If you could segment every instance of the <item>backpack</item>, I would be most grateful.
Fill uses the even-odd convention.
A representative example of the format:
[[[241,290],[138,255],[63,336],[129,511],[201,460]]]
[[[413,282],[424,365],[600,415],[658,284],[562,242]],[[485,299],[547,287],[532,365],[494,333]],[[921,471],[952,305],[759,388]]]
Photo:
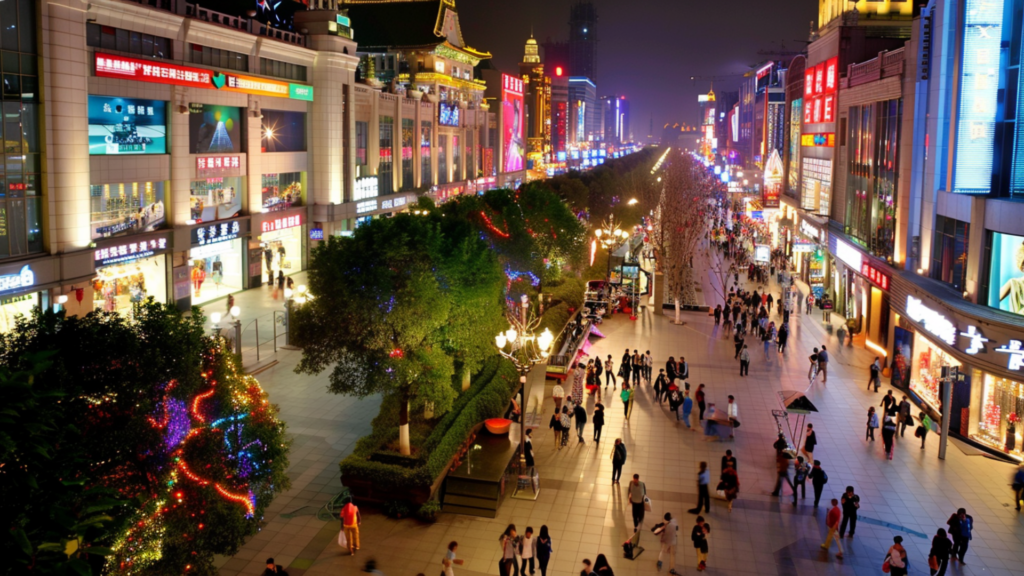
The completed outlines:
[[[822,485],[827,484],[828,480],[828,477],[826,472],[822,469],[821,470],[821,481]]]

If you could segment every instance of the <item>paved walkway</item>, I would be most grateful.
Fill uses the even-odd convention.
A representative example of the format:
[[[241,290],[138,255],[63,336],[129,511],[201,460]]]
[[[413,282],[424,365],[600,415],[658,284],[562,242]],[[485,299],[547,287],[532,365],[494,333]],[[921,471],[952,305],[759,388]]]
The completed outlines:
[[[731,342],[706,314],[686,313],[683,327],[648,309],[635,321],[618,314],[601,327],[607,338],[594,344],[594,355],[620,357],[624,348],[650,349],[658,366],[670,355],[687,357],[692,385],[706,383],[709,401],[724,406],[728,393],[737,396],[741,425],[732,443],[712,442],[676,423],[669,410],[652,402],[649,387],[641,389],[630,422],[624,422],[621,402],[612,392],[605,395],[607,422],[600,445],[590,442],[556,451],[547,428],[536,430],[534,442],[542,489],[537,502],[506,499],[494,520],[444,514],[431,526],[413,520],[393,521],[372,513],[364,515],[361,552],[352,559],[335,544],[338,523],[319,521],[314,514],[338,489],[338,461],[351,450],[356,439],[367,432],[379,402],[327,394],[325,377],[296,376],[292,371],[299,352],[278,352],[281,363],[258,377],[280,409],[295,441],[290,472],[294,487],[276,501],[266,515],[266,528],[223,564],[221,575],[260,574],[264,558],[271,555],[293,575],[353,574],[371,557],[388,576],[437,574],[446,544],[456,539],[465,565],[454,570],[458,575],[497,574],[498,536],[509,522],[520,528],[549,526],[555,547],[548,574],[559,576],[578,574],[581,560],[605,553],[617,575],[656,574],[657,546],[654,536],[645,530],[640,543],[648,550],[636,561],[623,560],[620,545],[632,531],[625,486],[612,486],[610,452],[614,437],[624,438],[630,454],[623,475],[640,474],[655,505],[646,525],[669,510],[681,523],[676,569],[683,574],[696,574],[696,559],[688,536],[694,517],[685,511],[695,504],[697,463],[707,460],[717,483],[720,456],[730,448],[739,459],[740,497],[730,514],[719,500],[712,502],[709,573],[735,575],[876,574],[895,533],[904,536],[913,574],[925,574],[930,538],[956,508],[964,506],[975,519],[975,535],[964,567],[951,563],[948,574],[1007,576],[1021,573],[1024,562],[1024,520],[1012,509],[1009,485],[1013,467],[981,456],[966,456],[951,442],[944,462],[937,459],[938,435],[930,435],[925,451],[911,435],[897,443],[894,461],[883,460],[881,442],[863,441],[867,407],[878,404],[887,387],[877,394],[866,390],[867,366],[874,354],[859,348],[839,348],[837,339],[824,331],[820,313],[793,316],[790,351],[765,363],[760,347],[752,347],[750,377],[740,378]],[[818,548],[824,536],[824,506],[816,511],[807,500],[793,508],[790,498],[771,498],[774,481],[773,441],[777,430],[770,411],[778,406],[777,390],[806,388],[807,355],[823,342],[833,351],[827,384],[818,383],[807,393],[821,411],[811,417],[820,442],[815,454],[831,478],[822,500],[837,496],[851,483],[863,500],[856,538],[845,540],[846,558],[840,562]]]

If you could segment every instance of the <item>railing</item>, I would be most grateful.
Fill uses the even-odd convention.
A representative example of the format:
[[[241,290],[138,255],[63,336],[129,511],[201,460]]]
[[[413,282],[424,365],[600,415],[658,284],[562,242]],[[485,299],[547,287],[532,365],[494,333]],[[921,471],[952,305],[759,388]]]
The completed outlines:
[[[896,50],[880,52],[875,58],[861,63],[848,65],[847,81],[850,88],[888,77],[901,75],[904,71],[905,49],[900,48]]]
[[[249,33],[279,40],[301,46],[305,46],[305,38],[302,34],[278,29],[267,25],[254,19],[249,19],[219,12],[203,7],[198,4],[185,3],[185,16]],[[152,5],[157,4],[170,4],[170,0],[144,0],[139,3]]]
[[[287,343],[286,335],[287,327],[285,311],[275,311],[270,314],[263,315],[252,320],[242,329],[240,352],[243,366],[247,364],[257,363],[271,354],[276,354],[279,346]],[[260,330],[261,319],[263,324],[262,335]]]
[[[146,6],[149,6],[158,9],[174,12],[176,11],[176,0],[130,0],[131,2]]]
[[[380,99],[386,101],[393,102],[397,102],[398,100],[398,96],[393,94],[384,93],[380,93]]]

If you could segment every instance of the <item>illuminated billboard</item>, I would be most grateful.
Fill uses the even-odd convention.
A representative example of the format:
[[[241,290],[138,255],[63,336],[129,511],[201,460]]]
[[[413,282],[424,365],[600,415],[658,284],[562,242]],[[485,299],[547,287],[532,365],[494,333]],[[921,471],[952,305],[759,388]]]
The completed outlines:
[[[502,89],[501,93],[503,114],[502,119],[504,161],[503,172],[515,172],[523,169],[524,146],[523,141],[524,113],[523,88],[523,82],[520,78],[506,74],[502,74]]]
[[[965,0],[963,44],[959,86],[960,92],[959,110],[957,117],[957,132],[953,189],[954,193],[987,194],[991,189],[995,133],[1004,4],[1004,0]]]
[[[195,103],[189,103],[189,152],[195,154],[243,152],[241,113],[240,108]]]
[[[993,232],[991,252],[989,267],[989,285],[988,304],[992,307],[1011,312],[1015,314],[1024,315],[1024,237]]]
[[[809,68],[805,72],[805,79],[803,111],[804,124],[829,123],[835,121],[835,95],[838,85],[838,58],[834,57]]]
[[[445,102],[440,102],[438,106],[438,123],[443,126],[459,127],[460,118],[460,109],[457,103]]]
[[[159,101],[98,96],[88,96],[89,155],[166,154],[166,121],[165,102]]]

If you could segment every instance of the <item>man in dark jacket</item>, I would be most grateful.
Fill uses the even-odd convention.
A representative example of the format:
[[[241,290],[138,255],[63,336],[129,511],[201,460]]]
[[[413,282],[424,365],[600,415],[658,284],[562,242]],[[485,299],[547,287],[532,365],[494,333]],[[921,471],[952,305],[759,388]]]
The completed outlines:
[[[573,410],[573,415],[578,436],[579,443],[584,443],[583,434],[584,428],[587,422],[587,416],[586,409],[580,404],[576,404]]]
[[[621,476],[623,466],[627,458],[627,451],[625,446],[622,442],[621,438],[617,438],[614,445],[612,458],[613,470],[612,482],[616,484],[618,483]]]
[[[960,508],[947,522],[950,528],[949,533],[953,540],[952,556],[954,560],[959,560],[960,564],[964,564],[964,558],[968,548],[969,542],[972,538],[973,522],[973,517],[967,514],[965,508]]]
[[[811,480],[815,498],[814,501],[814,508],[818,507],[824,485],[827,483],[828,479],[827,475],[822,468],[819,460],[813,460],[813,466],[808,476]]]
[[[287,576],[287,573],[282,566],[276,564],[274,558],[269,558],[265,561],[267,565],[265,571],[263,572],[263,576]]]

